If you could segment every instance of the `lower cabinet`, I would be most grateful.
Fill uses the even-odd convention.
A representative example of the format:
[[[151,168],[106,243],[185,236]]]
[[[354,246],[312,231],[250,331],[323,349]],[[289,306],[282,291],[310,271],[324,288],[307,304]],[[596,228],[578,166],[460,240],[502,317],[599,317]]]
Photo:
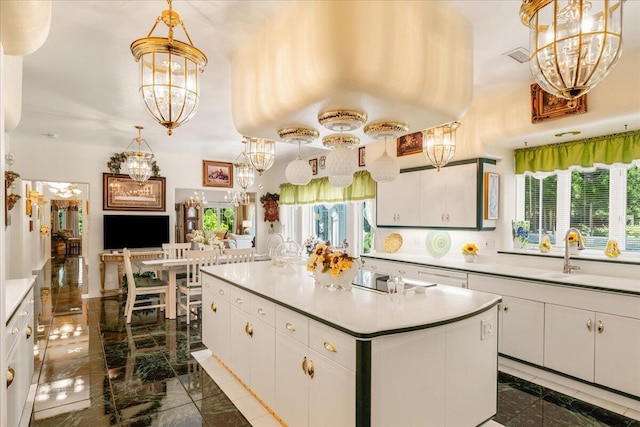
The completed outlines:
[[[499,314],[499,352],[534,364],[543,365],[543,360],[545,307],[544,303],[504,295]]]
[[[230,308],[229,304],[224,297],[227,292],[226,286],[221,282],[216,281],[209,276],[205,276],[202,295],[202,309],[203,325],[207,326],[203,328],[202,337],[204,345],[214,354],[226,363],[229,361],[230,349]]]

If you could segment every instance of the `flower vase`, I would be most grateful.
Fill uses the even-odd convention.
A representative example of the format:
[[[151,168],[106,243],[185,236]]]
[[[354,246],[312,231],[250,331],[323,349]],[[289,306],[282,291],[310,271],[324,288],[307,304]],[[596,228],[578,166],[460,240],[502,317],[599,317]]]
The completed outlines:
[[[323,269],[323,265],[319,265],[314,269],[313,274],[316,285],[322,287],[328,287],[331,283],[331,275],[330,270],[325,271],[327,272],[322,272]]]
[[[472,263],[475,261],[475,257],[477,257],[473,254],[463,254],[465,261],[465,262]]]
[[[530,222],[528,221],[512,221],[512,235],[514,243],[514,249],[524,249],[527,244],[529,240]]]
[[[334,285],[338,288],[349,292],[352,288],[352,284],[353,280],[358,272],[358,268],[353,267],[343,271],[336,276],[332,276],[332,280]]]
[[[577,243],[570,243],[568,253],[569,251],[569,255],[574,256],[578,256],[580,252],[578,249],[578,247]]]

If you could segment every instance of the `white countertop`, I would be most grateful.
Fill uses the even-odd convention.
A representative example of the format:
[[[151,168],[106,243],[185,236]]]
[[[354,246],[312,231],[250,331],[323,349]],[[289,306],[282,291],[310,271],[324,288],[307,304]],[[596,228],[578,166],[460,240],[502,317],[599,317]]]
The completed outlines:
[[[389,295],[355,287],[350,291],[333,291],[316,286],[313,278],[303,265],[290,268],[277,267],[265,262],[257,262],[206,267],[203,271],[213,276],[233,284],[324,322],[355,336],[366,338],[398,332],[429,327],[462,319],[485,310],[500,302],[501,296],[448,286],[436,286],[427,288],[425,294],[417,293],[410,295]]]
[[[635,279],[575,272],[566,275],[560,271],[538,268],[524,267],[519,265],[490,263],[469,263],[451,258],[434,259],[424,255],[418,255],[403,253],[394,254],[384,253],[362,255],[365,260],[364,268],[366,269],[366,257],[385,260],[406,262],[431,267],[447,268],[464,271],[471,273],[479,273],[544,282],[552,284],[620,292],[640,295],[640,278]]]
[[[33,286],[36,276],[34,275],[26,278],[6,280],[5,285],[5,309],[6,317],[5,322],[9,321],[21,303],[25,296]]]

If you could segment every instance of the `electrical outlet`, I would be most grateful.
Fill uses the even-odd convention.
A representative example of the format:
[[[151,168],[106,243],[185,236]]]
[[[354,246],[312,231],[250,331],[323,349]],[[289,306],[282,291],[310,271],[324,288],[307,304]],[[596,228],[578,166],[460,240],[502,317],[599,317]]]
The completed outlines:
[[[488,318],[490,319],[485,319],[481,321],[481,340],[485,340],[490,338],[494,333],[494,319],[492,318]]]
[[[487,240],[486,240],[484,245],[485,249],[495,249],[495,240],[493,239],[489,239]]]

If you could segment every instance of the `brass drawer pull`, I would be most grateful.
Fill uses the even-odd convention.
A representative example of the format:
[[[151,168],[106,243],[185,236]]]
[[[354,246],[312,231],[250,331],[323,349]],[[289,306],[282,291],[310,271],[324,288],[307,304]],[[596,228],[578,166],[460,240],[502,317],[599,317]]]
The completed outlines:
[[[217,312],[217,307],[215,303],[213,301],[210,306],[211,309],[214,313]]]
[[[306,355],[303,359],[302,364],[301,366],[304,373],[307,374],[307,358]]]
[[[237,299],[236,297],[236,303],[240,305],[243,304],[243,300],[242,299],[238,297]]]
[[[261,308],[257,308],[259,309],[257,310],[258,314],[263,316],[266,315],[266,311]]]
[[[603,321],[598,321],[598,324],[597,329],[599,333],[602,333],[604,330],[604,326],[602,322]]]
[[[314,368],[314,364],[312,360],[310,360],[308,364],[308,372],[309,376],[313,379],[315,372]]]
[[[293,332],[296,331],[296,328],[294,324],[287,322],[286,325],[286,329]]]
[[[506,313],[508,311],[509,307],[507,304],[505,304],[503,309]]]
[[[252,339],[253,335],[253,327],[248,321],[245,326],[245,333],[251,337]]]
[[[328,342],[324,342],[324,348],[329,351],[335,353],[337,353],[337,349],[336,348],[332,343]]]
[[[33,328],[31,326],[27,326],[26,333],[26,339],[28,340],[31,336],[33,332]]]
[[[8,368],[7,373],[6,388],[10,387],[13,382],[15,378],[15,372],[13,368]]]
[[[218,291],[220,295],[224,295],[225,293],[223,289],[219,289],[219,291]]]
[[[587,323],[587,327],[588,331],[592,331],[592,321],[590,318]]]

